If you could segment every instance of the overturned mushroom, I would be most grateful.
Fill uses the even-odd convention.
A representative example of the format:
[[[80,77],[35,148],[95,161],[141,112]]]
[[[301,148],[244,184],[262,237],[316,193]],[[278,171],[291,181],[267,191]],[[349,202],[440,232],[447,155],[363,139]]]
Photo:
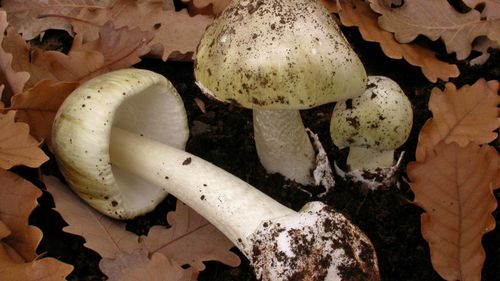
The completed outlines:
[[[394,166],[394,150],[404,144],[411,130],[413,116],[411,103],[397,83],[387,77],[379,76],[369,76],[367,89],[362,96],[343,102],[337,103],[332,114],[330,130],[333,143],[340,148],[350,147],[347,160],[347,164],[351,172],[348,176],[365,182],[370,189],[374,189],[392,182],[394,173],[397,171],[398,165]]]
[[[344,216],[320,202],[311,202],[298,212],[285,207],[238,178],[215,166],[193,155],[165,143],[168,139],[148,134],[143,129],[150,122],[157,122],[157,129],[167,130],[169,123],[163,124],[163,120],[142,119],[150,111],[155,110],[161,95],[167,95],[173,109],[169,110],[173,116],[166,117],[179,120],[170,123],[184,135],[184,127],[178,124],[185,121],[184,109],[174,88],[160,75],[145,70],[122,70],[102,75],[87,82],[70,95],[58,112],[53,131],[54,151],[62,172],[72,187],[80,196],[102,212],[116,218],[132,217],[140,213],[137,206],[126,201],[130,199],[153,198],[147,193],[158,193],[169,192],[201,214],[237,245],[253,264],[257,277],[267,281],[316,280],[379,280],[376,255],[368,238]],[[97,202],[107,202],[114,195],[114,201],[102,205]],[[158,200],[151,200],[150,208],[156,204]],[[144,183],[156,188],[142,188]],[[133,106],[134,102],[139,102],[138,109]],[[92,201],[99,196],[100,201]]]
[[[257,152],[263,166],[268,172],[281,174],[288,178],[305,185],[318,184],[318,180],[313,180],[312,173],[317,166],[315,162],[315,152],[307,134],[300,116],[299,110],[312,108],[320,105],[361,95],[366,86],[366,76],[364,68],[356,54],[351,48],[332,17],[318,0],[273,0],[261,1],[238,0],[232,2],[216,20],[208,27],[201,40],[197,50],[195,72],[197,83],[204,93],[218,100],[234,103],[253,110],[254,129]]]

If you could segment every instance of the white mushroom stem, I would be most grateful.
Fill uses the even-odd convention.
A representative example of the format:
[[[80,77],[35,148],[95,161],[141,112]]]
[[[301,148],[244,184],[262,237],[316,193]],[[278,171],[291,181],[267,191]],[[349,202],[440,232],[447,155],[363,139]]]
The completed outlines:
[[[297,212],[282,205],[238,178],[215,166],[197,157],[186,152],[118,128],[113,127],[111,132],[110,147],[110,159],[113,164],[161,187],[178,198],[203,216],[214,225],[242,250],[254,267],[257,279],[264,281],[285,281],[294,280],[298,276],[306,280],[342,281],[351,279],[354,271],[356,280],[379,281],[377,260],[374,249],[369,240],[361,231],[340,213],[320,202],[310,202]]]
[[[112,164],[130,172],[164,189],[191,207],[214,225],[230,239],[236,245],[243,246],[243,251],[247,253],[251,246],[247,239],[257,228],[264,221],[290,215],[296,212],[280,204],[268,196],[238,178],[210,163],[189,153],[118,128],[113,126],[110,143],[110,157]]]
[[[273,110],[253,109],[254,136],[258,155],[261,162],[265,169],[271,173],[279,173],[292,180],[304,185],[309,185],[314,184],[314,180],[312,176],[312,172],[315,168],[315,152],[305,128],[298,110]]]
[[[377,168],[388,168],[394,166],[394,150],[379,150],[371,148],[358,146],[353,146],[349,148],[349,152],[347,160],[348,165],[350,170],[373,170]]]

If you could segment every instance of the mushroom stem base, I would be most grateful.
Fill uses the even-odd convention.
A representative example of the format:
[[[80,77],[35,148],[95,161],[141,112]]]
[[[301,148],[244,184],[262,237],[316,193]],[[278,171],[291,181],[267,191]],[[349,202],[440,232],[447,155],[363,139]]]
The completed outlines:
[[[136,175],[164,189],[188,205],[214,225],[236,245],[245,252],[249,247],[248,238],[263,221],[292,214],[294,211],[278,203],[271,198],[240,179],[204,160],[186,152],[118,128],[113,126],[110,143],[111,164]]]

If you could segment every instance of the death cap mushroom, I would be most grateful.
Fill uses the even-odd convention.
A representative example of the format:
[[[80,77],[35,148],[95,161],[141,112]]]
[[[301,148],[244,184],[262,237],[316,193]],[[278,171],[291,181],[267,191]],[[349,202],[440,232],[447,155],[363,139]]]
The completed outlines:
[[[206,30],[197,49],[195,73],[198,84],[206,94],[222,101],[236,103],[247,108],[274,109],[306,109],[328,103],[358,96],[364,91],[366,83],[366,75],[363,65],[343,35],[332,17],[319,1],[301,0],[274,0],[262,1],[238,0],[232,2],[216,20]]]

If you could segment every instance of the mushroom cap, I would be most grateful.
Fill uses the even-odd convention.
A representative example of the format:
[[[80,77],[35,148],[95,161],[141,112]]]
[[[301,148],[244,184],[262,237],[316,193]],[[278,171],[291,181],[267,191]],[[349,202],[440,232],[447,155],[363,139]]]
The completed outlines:
[[[204,93],[218,100],[235,103],[247,108],[284,109],[306,109],[332,102],[342,100],[361,95],[366,85],[366,75],[363,65],[341,32],[334,19],[318,0],[235,0],[223,12],[206,30],[197,49],[195,71],[197,83]]]
[[[253,248],[249,250],[249,257],[255,269],[258,279],[264,281],[283,281],[298,280],[309,281],[322,280],[326,281],[357,280],[380,280],[376,254],[373,246],[367,236],[344,216],[330,207],[320,202],[309,202],[298,213],[273,220],[264,222],[252,236]]]
[[[413,117],[411,103],[397,83],[387,77],[379,76],[369,76],[367,88],[363,95],[349,100],[337,103],[333,111],[331,120],[330,129],[331,136],[334,143],[337,147],[342,148],[350,146],[359,146],[368,147],[380,150],[392,150],[397,148],[403,144],[407,139],[411,130]]]
[[[72,189],[84,200],[97,210],[113,218],[122,219],[132,218],[152,210],[168,194],[164,190],[111,164],[109,151],[111,131],[113,126],[144,136],[180,149],[184,149],[188,136],[187,116],[181,98],[171,83],[161,75],[147,70],[133,69],[124,69],[104,74],[87,81],[74,91],[64,102],[56,115],[52,131],[53,141],[53,150],[62,173]]]

